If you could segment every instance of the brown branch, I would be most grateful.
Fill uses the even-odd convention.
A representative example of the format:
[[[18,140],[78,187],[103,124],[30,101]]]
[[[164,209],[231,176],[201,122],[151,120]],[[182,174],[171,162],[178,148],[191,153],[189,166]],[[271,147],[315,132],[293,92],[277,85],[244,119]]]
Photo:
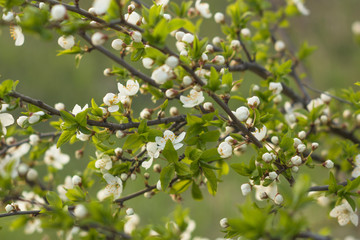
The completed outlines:
[[[31,215],[38,216],[36,215],[40,214],[40,210],[34,210],[30,211],[18,211],[6,213],[0,214],[0,218],[12,216],[21,215]]]
[[[314,186],[309,188],[308,190],[309,192],[318,191],[328,191],[329,189],[329,185],[324,185],[322,186]],[[338,183],[338,185],[345,186],[349,183],[347,181],[343,181],[345,182]],[[350,181],[352,181],[356,178],[350,178]]]

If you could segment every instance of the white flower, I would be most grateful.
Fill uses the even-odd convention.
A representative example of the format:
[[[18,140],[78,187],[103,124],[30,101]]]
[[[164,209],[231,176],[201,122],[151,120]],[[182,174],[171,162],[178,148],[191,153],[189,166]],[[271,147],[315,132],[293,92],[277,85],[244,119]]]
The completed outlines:
[[[123,40],[119,39],[114,39],[111,44],[112,48],[119,51],[120,50],[123,48],[123,44],[124,44]]]
[[[60,111],[64,111],[65,110],[65,106],[64,103],[60,102],[58,104],[57,102],[54,106],[56,110]]]
[[[202,53],[200,60],[204,62],[208,61],[208,57],[206,53]]]
[[[67,49],[71,49],[75,44],[75,40],[74,36],[70,35],[68,36],[63,36],[59,37],[58,42],[58,43],[62,48]]]
[[[152,73],[151,78],[158,84],[163,84],[168,80],[171,78],[170,71],[171,73],[171,70],[168,65],[165,64],[155,69]]]
[[[187,108],[191,108],[202,103],[203,102],[205,98],[204,99],[203,93],[204,92],[200,91],[199,92],[193,89],[189,92],[191,93],[185,97],[186,96],[180,96],[180,100],[183,104],[183,107]]]
[[[271,142],[275,145],[279,144],[279,138],[277,136],[273,136],[271,139]]]
[[[29,116],[28,121],[31,124],[33,124],[39,121],[41,117],[42,116],[46,114],[42,111],[38,111],[38,112],[33,113]]]
[[[247,107],[243,106],[242,106],[238,108],[237,108],[235,112],[233,110],[232,112],[239,121],[246,121],[248,118],[250,114],[249,109]]]
[[[276,40],[274,47],[277,52],[281,52],[285,50],[286,45],[285,44],[282,40],[278,40],[277,42]]]
[[[244,183],[246,184],[242,184],[241,187],[241,191],[243,195],[244,196],[248,195],[251,191],[252,189],[251,185],[248,183]]]
[[[76,138],[80,140],[81,141],[87,141],[89,140],[91,135],[89,134],[85,134],[79,131],[76,133]]]
[[[43,229],[41,227],[41,220],[38,218],[35,218],[28,220],[25,226],[25,231],[24,229],[25,234],[32,234],[36,232],[41,233],[43,232]]]
[[[190,85],[192,82],[193,81],[191,77],[189,76],[184,76],[183,79],[183,84],[185,87]],[[360,123],[360,120],[359,121]]]
[[[221,142],[217,149],[217,150],[220,155],[221,158],[227,158],[231,156],[232,154],[232,147],[229,143],[225,142]]]
[[[160,152],[160,148],[158,148],[158,144],[155,142],[148,142],[146,146],[147,153],[150,158],[148,161],[144,161],[141,166],[145,168],[146,169],[150,168],[153,162],[154,157],[155,159],[159,157]]]
[[[142,61],[143,66],[147,69],[151,69],[154,63],[154,60],[150,58],[143,58]]]
[[[87,104],[82,108],[77,104],[76,104],[73,109],[72,112],[72,114],[76,115],[75,116],[79,113],[84,111],[88,108],[88,104]]]
[[[134,11],[130,14],[126,13],[124,16],[124,19],[128,22],[134,25],[136,25],[141,22],[142,17],[137,13]]]
[[[302,160],[301,157],[296,155],[297,156],[292,157],[291,159],[291,163],[296,166],[298,166],[302,164]]]
[[[174,67],[178,66],[179,62],[179,59],[177,57],[173,56],[170,56],[166,59],[165,64],[167,65],[171,68],[176,68]]]
[[[273,91],[274,94],[280,94],[282,92],[283,88],[281,83],[279,82],[270,82],[269,86],[269,90],[272,91]]]
[[[156,5],[162,5],[164,7],[168,5],[169,1],[170,0],[155,0]]]
[[[57,186],[57,190],[59,194],[59,196],[63,201],[67,201],[68,199],[66,195],[68,189],[72,189],[73,187],[72,180],[71,176],[66,176],[65,181],[64,179],[64,184],[59,185]]]
[[[354,35],[360,35],[360,21],[357,21],[353,22],[353,23],[351,27],[352,31]]]
[[[127,222],[124,225],[124,232],[128,234],[131,234],[133,230],[135,230],[140,221],[140,219],[138,215],[136,214],[132,214],[134,215],[126,216],[126,218]]]
[[[104,34],[100,32],[98,32],[94,33],[91,37],[91,40],[92,44],[96,46],[100,46],[100,45],[104,44],[107,39],[107,36]]]
[[[278,176],[278,174],[274,171],[270,172],[269,173],[269,177],[271,180],[275,180]]]
[[[111,1],[112,0],[94,0],[93,4],[92,6],[96,15],[102,15],[106,13],[110,5]]]
[[[111,112],[115,112],[119,110],[119,106],[118,104],[120,101],[121,100],[117,97],[119,96],[112,93],[108,93],[104,96],[103,100],[104,104],[108,106],[108,111]]]
[[[244,28],[242,29],[241,30],[241,35],[245,38],[246,38],[250,37],[251,33],[249,29],[248,28]]]
[[[283,203],[284,200],[282,195],[278,193],[275,197],[274,199],[274,203],[278,205],[281,205],[279,204]]]
[[[66,6],[64,6],[60,4],[56,4],[58,5],[54,5],[51,10],[51,16],[53,20],[57,21],[62,20],[66,17],[67,13],[67,11],[65,7]]]
[[[212,14],[210,13],[209,4],[207,3],[201,3],[201,0],[197,0],[195,4],[195,9],[199,12],[202,17],[207,18],[211,18]]]
[[[218,64],[223,65],[225,62],[225,58],[221,55],[217,55],[217,57],[216,55],[212,61],[213,62],[216,64]]]
[[[300,131],[298,134],[299,139],[304,140],[306,137],[306,132],[304,131]]]
[[[86,207],[82,204],[78,204],[78,206],[77,204],[74,210],[74,216],[81,219],[86,217],[88,213],[88,211]]]
[[[303,0],[292,0],[293,2],[296,6],[298,10],[301,14],[306,16],[310,14],[310,12],[305,6],[302,1]]]
[[[219,12],[217,12],[216,14],[215,12],[214,18],[215,22],[220,24],[223,23],[224,23],[225,17],[223,13]]]
[[[235,50],[240,49],[241,45],[241,44],[239,40],[232,40],[230,44],[230,47]]]
[[[337,218],[338,218],[338,222],[340,226],[344,226],[350,222],[351,221],[356,227],[358,224],[358,215],[354,212],[352,208],[348,202],[344,200],[342,204],[337,206],[335,206],[335,208],[331,210],[330,215],[330,217]]]
[[[255,127],[255,131],[253,132],[252,133],[258,141],[262,141],[266,136],[267,132],[267,129],[265,125],[263,125],[263,127],[259,129]]]
[[[120,198],[123,188],[122,182],[120,178],[118,177],[116,177],[108,173],[107,173],[103,175],[103,177],[106,181],[108,184],[105,188],[104,194],[105,198],[111,196],[111,195],[116,199]]]
[[[256,193],[255,195],[257,200],[262,201],[267,198],[274,199],[277,193],[277,186],[275,182],[274,182],[267,186],[266,187],[262,186],[263,182],[261,182],[261,185],[254,185],[255,190],[256,188]]]
[[[63,167],[63,165],[67,164],[70,160],[70,159],[69,155],[61,153],[60,148],[56,148],[56,145],[54,145],[48,149],[45,153],[44,162],[48,165],[50,165],[56,168],[57,169],[62,169]]]
[[[330,102],[332,98],[327,94],[329,93],[324,92],[326,93],[322,93],[320,96],[320,97],[323,102],[327,104],[330,103]]]
[[[75,174],[72,178],[72,182],[73,186],[80,185],[82,182],[82,180],[80,176],[76,175]]]
[[[3,136],[4,134],[5,136],[7,132],[6,127],[11,125],[14,124],[15,121],[12,115],[8,113],[0,113],[0,122],[2,129]]]
[[[5,22],[11,22],[14,18],[14,13],[10,11],[6,13],[3,13],[2,18]]]
[[[36,146],[40,141],[40,139],[39,135],[35,134],[31,134],[29,137],[29,142],[32,146]]]
[[[207,44],[206,49],[206,51],[210,53],[214,52],[214,48],[213,45],[209,44]]]
[[[24,39],[24,34],[22,32],[22,28],[19,26],[11,26],[10,29],[11,36],[15,41],[15,46],[22,46],[24,42],[25,38]]]
[[[226,228],[229,227],[228,220],[227,218],[222,218],[220,221],[220,225],[222,228]]]
[[[134,42],[141,42],[142,40],[142,34],[138,31],[134,31],[130,33],[131,36]]]
[[[255,108],[260,104],[260,100],[257,96],[253,96],[253,97],[247,99],[247,104],[248,102],[249,107],[254,108]]]
[[[101,157],[95,162],[95,167],[100,169],[102,172],[106,170],[110,170],[112,167],[112,161],[109,155],[104,154],[100,156],[97,157]]]
[[[163,135],[163,138],[159,137],[156,137],[155,140],[160,150],[163,150],[165,146],[167,141],[170,140],[172,143],[175,150],[177,150],[183,146],[183,145],[184,144],[180,143],[184,138],[186,134],[186,132],[182,132],[177,138],[175,135],[172,131],[166,129]]]
[[[308,111],[312,111],[313,109],[318,107],[324,104],[324,102],[319,98],[315,98],[317,99],[313,99],[308,103],[307,107]]]
[[[177,41],[181,41],[185,34],[183,31],[178,31],[175,33],[175,37]]]
[[[194,40],[194,38],[195,38],[193,34],[189,33],[188,33],[184,34],[184,35],[181,41],[191,44]]]
[[[326,160],[323,164],[323,166],[329,169],[333,168],[334,166],[334,162],[330,160]]]
[[[304,144],[300,144],[297,146],[297,150],[299,153],[303,153],[306,149],[306,145]]]
[[[267,152],[263,154],[262,157],[263,161],[267,162],[268,163],[272,161],[273,159],[272,155],[269,153]]]

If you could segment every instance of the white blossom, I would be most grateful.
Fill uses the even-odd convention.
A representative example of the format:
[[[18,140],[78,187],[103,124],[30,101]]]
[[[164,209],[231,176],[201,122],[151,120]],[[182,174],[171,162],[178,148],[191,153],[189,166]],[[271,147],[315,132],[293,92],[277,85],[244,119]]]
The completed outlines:
[[[327,92],[323,93],[320,95],[321,100],[325,103],[328,104],[329,104],[332,98],[329,96]]]
[[[262,201],[267,198],[274,199],[277,193],[277,186],[275,182],[274,182],[267,186],[266,187],[261,184],[263,184],[263,180],[260,184],[261,185],[254,185],[255,190],[256,188],[256,192],[255,196],[257,200]]]
[[[170,0],[155,0],[156,5],[162,5],[163,7],[167,6]]]
[[[300,144],[297,146],[297,150],[299,153],[303,153],[306,149],[306,145],[304,144]]]
[[[214,52],[214,48],[213,45],[209,44],[206,46],[206,51],[210,53]]]
[[[189,76],[184,76],[183,79],[183,84],[185,87],[190,85],[193,81],[191,77]]]
[[[269,173],[269,177],[271,180],[275,180],[278,176],[278,174],[274,171],[270,172]]]
[[[308,103],[307,108],[310,111],[314,110],[313,109],[318,107],[324,104],[324,102],[319,98],[315,98],[317,99],[313,99]]]
[[[79,113],[84,111],[88,108],[88,104],[87,104],[82,108],[77,104],[76,104],[73,109],[72,112],[72,114],[76,115],[75,116]]]
[[[183,145],[184,144],[180,143],[184,138],[186,134],[186,132],[182,132],[177,138],[173,132],[169,130],[165,130],[164,135],[163,133],[163,138],[159,137],[156,137],[155,140],[157,144],[159,149],[162,150],[164,149],[167,141],[170,140],[172,143],[175,150],[177,150],[183,146]]]
[[[15,46],[22,46],[24,42],[25,38],[23,33],[22,32],[22,28],[19,26],[11,26],[10,29],[11,36],[15,41]]]
[[[169,112],[171,116],[175,116],[179,115],[179,112],[177,108],[173,106],[172,106],[169,111]]]
[[[282,204],[284,200],[282,195],[278,193],[275,197],[274,199],[274,203],[278,205]]]
[[[63,165],[67,164],[70,160],[70,159],[69,155],[62,153],[61,154],[60,148],[57,148],[56,145],[54,145],[48,149],[45,153],[44,162],[48,165],[50,165],[57,169],[62,169],[63,167]]]
[[[67,49],[71,49],[75,44],[75,39],[73,35],[68,35],[70,36],[63,36],[59,37],[58,42],[58,43],[62,48]]]
[[[132,33],[131,31],[131,35],[130,33],[132,39],[133,39],[134,42],[141,42],[142,40],[142,34],[138,31],[133,31]]]
[[[298,166],[302,164],[302,160],[301,157],[296,155],[297,156],[292,157],[291,159],[291,163],[296,166]]]
[[[59,194],[59,196],[63,201],[67,201],[68,199],[66,195],[68,189],[72,189],[73,187],[72,181],[72,177],[70,176],[66,176],[65,181],[64,179],[64,184],[62,184],[57,186],[57,190]]]
[[[5,210],[8,214],[9,213],[14,210],[15,210],[14,206],[12,204],[8,204],[5,206]]]
[[[140,112],[140,118],[145,119],[151,119],[151,116],[153,111],[151,109],[145,108]]]
[[[190,44],[193,42],[195,37],[194,36],[194,35],[190,33],[186,33],[186,35],[185,33],[182,39],[182,41]]]
[[[304,140],[306,137],[306,132],[304,131],[300,131],[298,134],[299,139]]]
[[[30,182],[33,182],[37,180],[38,176],[38,172],[35,169],[31,168],[27,171],[26,175],[26,179]]]
[[[273,136],[271,139],[271,142],[275,145],[279,144],[279,138],[277,136]]]
[[[72,178],[72,182],[73,186],[80,185],[82,182],[82,180],[80,176],[76,175],[75,174]]]
[[[244,196],[248,195],[251,191],[252,189],[251,185],[248,183],[244,183],[246,184],[242,184],[241,187],[241,191],[243,195]]]
[[[106,181],[108,184],[105,188],[103,194],[104,198],[106,198],[112,195],[114,198],[115,199],[121,198],[120,197],[123,189],[123,185],[121,179],[118,177],[116,177],[108,173],[107,173],[103,175],[103,177]]]
[[[247,99],[247,104],[248,102],[249,107],[254,108],[255,108],[260,104],[260,100],[257,96],[253,96],[253,97]]]
[[[250,114],[250,113],[248,108],[244,106],[240,106],[242,107],[237,108],[235,112],[233,110],[232,112],[239,121],[243,121],[243,122],[247,120]]]
[[[28,122],[31,124],[33,124],[39,121],[42,115],[43,116],[46,114],[42,111],[40,111],[30,114],[29,119],[28,117]]]
[[[220,143],[217,149],[218,153],[219,153],[221,158],[227,158],[231,156],[232,154],[232,150],[233,150],[231,145],[227,142],[223,142],[221,143]]]
[[[285,44],[282,40],[277,40],[275,43],[274,47],[277,52],[281,52],[285,50],[286,45]]]
[[[220,225],[222,228],[226,228],[229,227],[228,220],[227,218],[222,218],[220,221]]]
[[[201,3],[201,0],[197,0],[195,4],[195,9],[199,12],[202,17],[207,18],[211,18],[212,15],[209,8],[209,4],[207,3]]]
[[[108,111],[112,113],[113,112],[115,112],[119,110],[119,106],[118,104],[120,101],[121,100],[117,97],[119,96],[112,93],[108,93],[104,96],[103,100],[104,104],[108,106]]]
[[[344,226],[350,222],[351,221],[356,227],[358,224],[358,216],[354,211],[348,202],[344,200],[342,204],[337,206],[335,206],[335,208],[331,210],[330,215],[330,217],[337,218],[340,226]]]
[[[98,155],[98,158],[95,163],[95,167],[99,169],[103,172],[107,171],[105,170],[110,170],[112,167],[112,161],[110,156],[105,154],[101,155]]]
[[[255,127],[255,131],[253,132],[252,133],[258,141],[262,141],[266,136],[267,132],[267,129],[265,125],[263,125],[263,127],[259,129]]]
[[[323,166],[329,169],[333,168],[334,166],[334,162],[331,160],[326,160],[323,164]]]
[[[67,15],[67,11],[65,7],[66,6],[64,6],[60,4],[56,4],[58,5],[54,5],[51,10],[51,15],[52,19],[56,21],[63,20]]]
[[[88,211],[86,207],[82,204],[78,204],[78,206],[77,204],[74,210],[74,216],[81,219],[86,217],[88,213]]]
[[[216,14],[215,12],[214,18],[215,22],[220,24],[223,23],[224,23],[225,19],[225,17],[223,13],[219,12],[217,12]]]
[[[241,48],[241,44],[239,40],[232,40],[230,44],[230,47],[235,50],[240,49]]]
[[[166,59],[165,64],[167,65],[171,68],[176,68],[174,67],[178,66],[179,62],[179,59],[177,57],[173,56],[170,56]]]
[[[150,58],[143,58],[142,61],[143,66],[147,69],[151,69],[154,63],[154,60]]]
[[[168,80],[171,78],[171,70],[168,65],[165,64],[155,69],[152,73],[151,78],[158,84],[163,84]]]
[[[124,232],[127,234],[131,234],[133,230],[135,230],[140,221],[140,219],[138,215],[136,214],[132,214],[134,215],[126,216],[126,218],[127,222],[124,225]]]
[[[251,33],[249,29],[248,28],[244,28],[242,29],[241,30],[241,35],[245,38],[246,38],[250,37]]]
[[[142,18],[137,12],[133,11],[133,12],[129,14],[127,12],[124,16],[124,19],[128,22],[134,25],[138,25],[138,23],[140,23]]]
[[[29,142],[32,146],[36,146],[40,141],[40,139],[39,135],[35,134],[31,134],[29,137]]]
[[[175,35],[175,37],[177,40],[178,41],[182,41],[183,36],[184,38],[185,33],[182,31],[177,31]]]
[[[269,85],[269,90],[273,92],[275,94],[280,94],[282,92],[283,88],[281,83],[279,82],[270,82]]]
[[[262,157],[263,161],[267,162],[268,163],[272,161],[273,159],[272,155],[269,153],[267,152],[263,154]]]
[[[2,134],[5,135],[6,135],[7,131],[6,127],[11,125],[14,124],[15,121],[12,115],[8,113],[0,113],[0,122],[2,129]]]
[[[96,46],[100,46],[100,45],[104,44],[107,39],[107,36],[101,32],[97,32],[95,33],[91,36],[91,40],[92,44]]]
[[[112,0],[94,0],[93,4],[92,6],[96,15],[102,15],[106,13],[110,5],[111,1]]]
[[[54,106],[56,110],[60,111],[64,111],[65,110],[65,106],[64,103],[60,102],[58,104],[57,102]]]
[[[187,108],[191,108],[202,103],[205,99],[202,91],[197,91],[193,89],[192,89],[189,94],[190,95],[184,96],[180,96],[180,100],[183,104],[183,107]]]
[[[43,229],[41,227],[41,220],[38,218],[32,218],[26,222],[25,228],[24,230],[25,234],[32,234],[36,232],[41,233],[43,232]]]
[[[153,162],[154,157],[155,159],[159,157],[160,153],[160,149],[158,148],[158,144],[155,142],[149,142],[148,144],[147,142],[146,149],[147,153],[150,158],[149,160],[142,162],[142,165],[140,165],[146,169],[150,168]]]
[[[114,39],[111,44],[112,48],[119,51],[123,48],[124,43],[123,40],[119,39]]]
[[[14,13],[10,11],[6,13],[3,13],[2,18],[5,22],[11,22],[14,18]]]

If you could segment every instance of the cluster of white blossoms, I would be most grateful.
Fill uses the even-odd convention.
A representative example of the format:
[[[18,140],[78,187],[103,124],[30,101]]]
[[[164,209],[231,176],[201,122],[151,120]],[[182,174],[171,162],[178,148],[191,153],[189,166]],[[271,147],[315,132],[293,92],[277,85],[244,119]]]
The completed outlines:
[[[163,137],[157,137],[155,138],[155,142],[151,142],[147,143],[146,147],[147,153],[150,158],[149,160],[145,161],[142,163],[142,167],[146,169],[150,168],[153,162],[153,160],[159,157],[160,151],[164,149],[168,140],[170,140],[173,145],[174,149],[176,150],[180,149],[183,145],[184,144],[180,142],[185,138],[186,132],[182,132],[180,135],[176,136],[173,132],[169,130],[165,130],[163,134]]]
[[[136,95],[139,90],[139,84],[137,80],[134,80],[130,79],[126,82],[126,86],[120,83],[118,83],[118,88],[119,92],[118,94],[108,93],[104,96],[103,100],[104,104],[108,107],[107,109],[110,113],[117,112],[119,109],[119,105],[118,105],[120,102],[125,105],[130,102],[130,98],[129,97]]]
[[[271,184],[267,186],[263,186],[264,182],[263,181],[258,185],[254,185],[250,183],[245,183],[241,185],[241,191],[244,197],[245,196],[252,192],[253,187],[254,188],[256,189],[256,193],[255,196],[257,200],[262,201],[268,199],[272,200],[275,204],[279,205],[283,203],[284,200],[282,195],[278,192],[276,182],[272,182]],[[270,176],[266,178],[271,178]],[[276,176],[278,175],[275,172]]]
[[[39,112],[30,113],[30,115],[28,116],[21,116],[17,119],[17,123],[20,127],[24,127],[26,123],[30,124],[34,124],[40,121],[41,119],[45,114],[43,111],[37,111]]]

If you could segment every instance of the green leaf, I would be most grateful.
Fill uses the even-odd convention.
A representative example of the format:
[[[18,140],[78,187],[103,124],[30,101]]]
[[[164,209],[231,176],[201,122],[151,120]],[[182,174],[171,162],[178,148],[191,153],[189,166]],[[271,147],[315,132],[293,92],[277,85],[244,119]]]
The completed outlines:
[[[123,149],[130,149],[134,152],[138,150],[141,146],[143,143],[143,142],[139,134],[137,133],[131,134],[133,135],[128,136],[123,146]]]
[[[60,111],[61,118],[66,122],[69,123],[76,123],[76,120],[74,116],[68,112],[66,111]]]
[[[141,134],[145,133],[146,132],[148,127],[147,126],[147,121],[148,120],[145,119],[141,120],[141,121],[138,128],[138,133]]]
[[[186,176],[192,174],[192,173],[188,165],[185,164],[180,162],[175,162],[175,170],[177,174],[177,175],[182,176]]]
[[[293,148],[294,141],[293,138],[289,137],[291,136],[290,130],[281,140],[280,145],[279,145],[281,149],[285,152],[291,149],[292,148]]]
[[[360,177],[358,177],[352,181],[348,181],[348,183],[345,189],[347,190],[345,191],[351,191],[359,187],[360,183]]]
[[[232,169],[236,171],[239,174],[243,176],[251,176],[253,171],[254,170],[250,168],[244,163],[235,163],[230,165]]]
[[[215,68],[213,67],[211,67],[210,80],[209,78],[208,88],[211,90],[215,92],[217,90],[218,90],[221,83],[220,80],[219,75]]]
[[[48,193],[47,191],[46,198],[50,206],[61,209],[63,206],[62,200],[60,198],[57,193],[50,191]]]
[[[86,200],[86,196],[85,194],[79,186],[77,186],[72,189],[68,189],[66,195],[70,201],[77,202],[82,202]]]
[[[160,175],[161,187],[164,192],[169,185],[175,173],[175,165],[174,163],[170,163],[170,164],[162,169]]]
[[[204,174],[208,181],[213,192],[214,193],[218,192],[217,191],[217,179],[215,174],[214,171],[208,168],[203,167],[202,169]]]
[[[72,136],[74,136],[76,132],[76,130],[66,130],[62,132],[57,142],[57,148],[58,148],[70,140]]]
[[[198,200],[202,200],[203,198],[203,196],[201,191],[198,185],[194,182],[193,182],[191,191],[193,199]]]
[[[192,182],[192,180],[187,179],[179,181],[172,185],[170,192],[172,194],[180,194],[187,190],[190,186]]]
[[[163,149],[162,153],[167,160],[167,161],[172,162],[176,162],[178,161],[178,157],[177,152],[174,148],[172,142],[169,140],[167,140],[164,150]]]
[[[172,19],[168,24],[168,31],[171,32],[178,29],[183,27],[186,23],[186,21],[182,19],[176,18],[174,19]]]
[[[88,126],[87,125],[87,114],[90,109],[85,109],[85,110],[78,113],[75,117],[76,122],[80,125],[84,127]]]
[[[356,211],[356,202],[349,196],[351,195],[345,195],[345,198],[352,208],[353,211]]]
[[[205,162],[210,162],[220,160],[221,158],[217,150],[217,148],[211,148],[206,150],[201,154],[200,159],[201,160]]]

